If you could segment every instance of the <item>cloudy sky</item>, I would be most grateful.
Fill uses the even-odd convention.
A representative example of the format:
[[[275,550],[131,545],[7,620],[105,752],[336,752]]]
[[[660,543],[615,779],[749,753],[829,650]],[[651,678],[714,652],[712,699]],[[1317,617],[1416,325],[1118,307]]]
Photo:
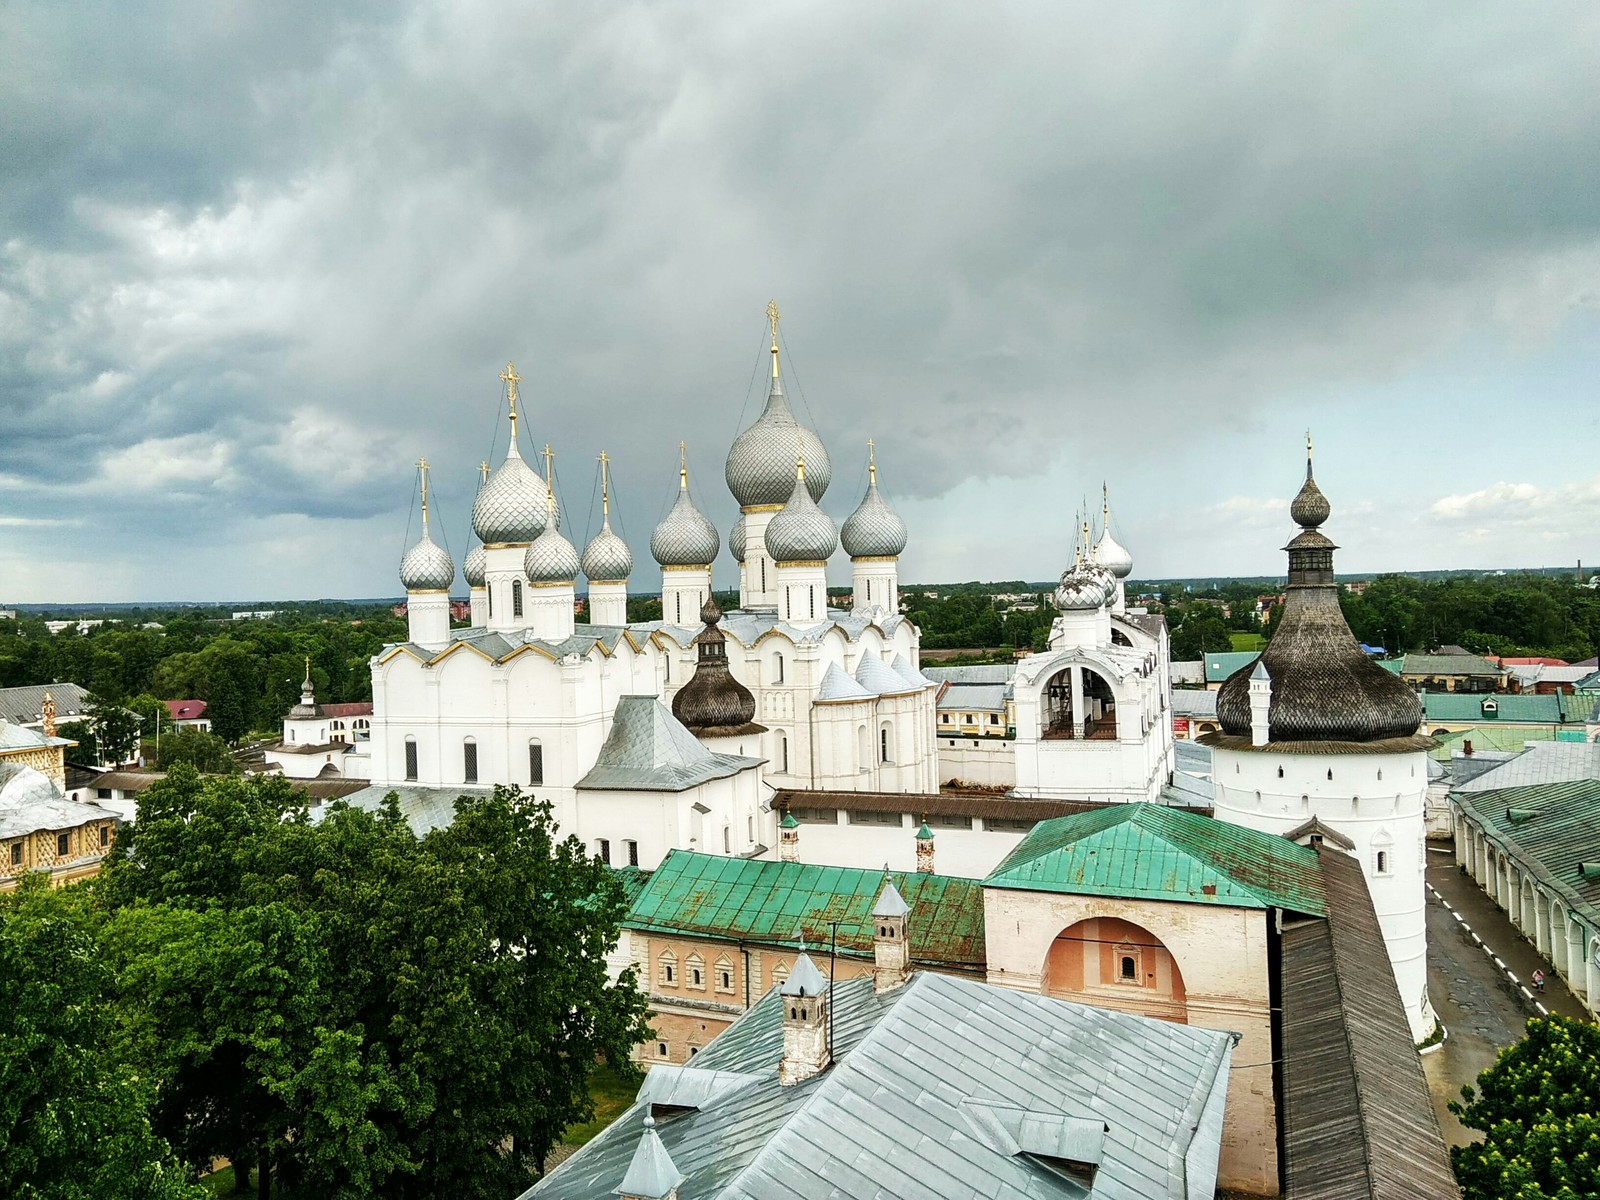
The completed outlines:
[[[517,361],[532,443],[552,442],[570,529],[594,528],[595,454],[610,451],[640,589],[656,586],[647,533],[671,501],[680,438],[700,497],[725,534],[735,514],[721,471],[728,443],[760,409],[766,301],[781,303],[791,389],[832,450],[836,478],[824,505],[842,519],[864,487],[866,438],[877,439],[882,484],[912,526],[902,576],[916,581],[1054,576],[1070,555],[1072,513],[1109,482],[1116,530],[1144,576],[1278,572],[1309,425],[1343,571],[1600,562],[1600,15],[1594,4],[975,5],[226,2],[154,5],[7,0],[0,26],[0,602],[393,595],[421,454],[432,462],[444,537],[463,555],[478,460],[504,454],[500,368]]]

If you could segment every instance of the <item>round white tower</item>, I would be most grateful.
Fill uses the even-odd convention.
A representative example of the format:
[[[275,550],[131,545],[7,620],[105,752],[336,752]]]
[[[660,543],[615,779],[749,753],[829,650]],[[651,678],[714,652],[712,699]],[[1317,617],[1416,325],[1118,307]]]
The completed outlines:
[[[1306,481],[1290,509],[1301,530],[1288,544],[1289,569],[1285,603],[1274,637],[1255,665],[1239,670],[1224,683],[1217,700],[1222,732],[1202,739],[1212,747],[1216,817],[1351,854],[1361,862],[1415,1040],[1424,1040],[1437,1025],[1427,992],[1425,901],[1425,798],[1429,739],[1418,731],[1423,714],[1418,699],[1400,679],[1378,666],[1362,651],[1342,615],[1333,569],[1334,544],[1318,530],[1331,508],[1312,477],[1309,439]]]

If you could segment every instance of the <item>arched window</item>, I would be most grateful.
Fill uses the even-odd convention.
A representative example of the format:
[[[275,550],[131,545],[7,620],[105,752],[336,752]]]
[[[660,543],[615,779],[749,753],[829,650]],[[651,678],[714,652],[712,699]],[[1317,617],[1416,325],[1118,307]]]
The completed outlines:
[[[512,580],[512,617],[517,618],[523,617],[523,597],[522,580],[520,578]]]
[[[404,744],[405,766],[405,778],[409,781],[415,781],[419,778],[418,751],[416,739],[412,736],[406,736]]]
[[[789,773],[789,742],[786,734],[780,732],[776,735],[778,751],[777,756],[779,773]]]
[[[1285,777],[1284,769],[1281,765],[1277,767],[1277,777],[1281,779]]]
[[[542,785],[544,781],[544,769],[542,743],[537,739],[529,739],[529,784],[535,786]]]
[[[1137,960],[1136,956],[1132,954],[1121,954],[1119,958],[1119,982],[1136,982],[1138,977]]]
[[[860,771],[865,772],[870,769],[870,744],[867,726],[863,724],[858,726],[857,736],[858,748],[858,765]]]
[[[780,651],[774,655],[774,670],[773,683],[784,683],[784,658]]]
[[[664,682],[668,684],[672,683],[671,676],[671,655],[670,651],[663,655],[664,678]]]
[[[722,837],[724,848],[724,854],[731,854],[731,826],[724,825],[722,831]]]
[[[671,950],[666,950],[658,957],[658,977],[661,984],[675,987],[677,983],[677,960],[675,955]]]
[[[704,989],[706,984],[704,959],[697,953],[691,953],[685,961],[686,975],[685,982],[687,986],[698,989]]]
[[[716,989],[720,992],[726,992],[731,993],[733,989],[733,963],[726,957],[719,957],[715,965],[715,975]]]
[[[891,735],[891,727],[886,723],[880,729],[879,745],[881,762],[887,764],[893,762],[892,753],[893,749]]]
[[[478,779],[478,765],[477,746],[473,737],[466,737],[463,743],[463,777],[465,783],[476,783]]]

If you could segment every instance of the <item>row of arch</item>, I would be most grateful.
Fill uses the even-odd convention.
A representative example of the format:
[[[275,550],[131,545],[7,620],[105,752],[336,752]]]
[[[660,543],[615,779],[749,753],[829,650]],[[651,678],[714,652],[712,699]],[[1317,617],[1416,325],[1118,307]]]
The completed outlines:
[[[1591,1012],[1600,1015],[1600,932],[1570,912],[1562,898],[1549,890],[1509,850],[1492,839],[1455,810],[1457,860],[1503,910],[1526,939],[1547,959],[1574,994]]]

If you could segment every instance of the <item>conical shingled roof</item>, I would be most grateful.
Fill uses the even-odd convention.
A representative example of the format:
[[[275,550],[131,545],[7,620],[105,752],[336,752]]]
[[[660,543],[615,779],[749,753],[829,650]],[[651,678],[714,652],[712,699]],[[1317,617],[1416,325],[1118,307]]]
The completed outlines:
[[[1373,661],[1360,647],[1341,610],[1333,569],[1334,544],[1317,529],[1332,508],[1314,481],[1308,457],[1306,481],[1290,510],[1303,529],[1288,543],[1289,571],[1284,607],[1272,639],[1258,661],[1271,679],[1268,744],[1307,742],[1371,743],[1413,739],[1421,749],[1430,743],[1417,734],[1423,715],[1421,703],[1405,682]],[[1224,736],[1248,740],[1251,733],[1249,690],[1252,667],[1244,667],[1228,678],[1219,692],[1217,709]]]

